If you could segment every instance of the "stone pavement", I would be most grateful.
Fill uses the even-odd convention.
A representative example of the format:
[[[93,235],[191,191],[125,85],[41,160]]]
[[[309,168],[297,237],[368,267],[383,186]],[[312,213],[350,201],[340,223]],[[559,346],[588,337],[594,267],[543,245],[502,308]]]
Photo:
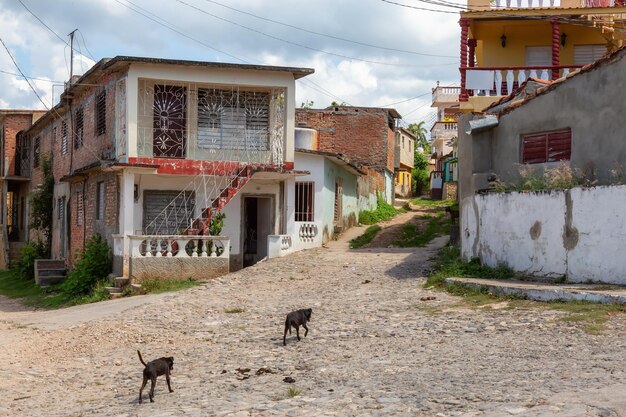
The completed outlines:
[[[441,237],[425,248],[348,250],[346,241],[332,242],[330,246],[264,262],[189,290],[143,300],[136,306],[106,303],[79,310],[86,320],[74,320],[50,326],[45,317],[60,314],[54,311],[31,314],[27,325],[11,313],[0,312],[0,339],[9,341],[0,348],[0,393],[0,416],[430,416],[626,416],[626,315],[611,316],[602,335],[587,335],[581,323],[560,320],[565,313],[537,306],[512,309],[504,304],[470,310],[459,298],[422,288],[423,278],[437,249],[446,243]],[[155,403],[137,404],[142,368],[135,350],[140,349],[145,359],[174,355],[173,393],[168,393],[162,377],[157,383]],[[286,312],[307,306],[314,309],[308,337],[297,343],[293,334],[282,347],[282,329]],[[290,398],[288,388],[299,389],[299,395]],[[107,311],[90,316],[90,308]],[[227,313],[233,308],[242,308],[242,313]],[[292,383],[284,382],[285,376],[296,380]]]

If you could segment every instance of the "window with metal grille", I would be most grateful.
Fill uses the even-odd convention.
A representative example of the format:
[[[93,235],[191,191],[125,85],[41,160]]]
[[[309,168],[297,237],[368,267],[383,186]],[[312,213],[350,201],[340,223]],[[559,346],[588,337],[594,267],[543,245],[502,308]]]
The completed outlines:
[[[82,225],[83,223],[83,216],[84,210],[83,208],[84,204],[83,197],[83,193],[79,191],[78,193],[77,191],[77,217],[76,222],[77,220],[77,225]]]
[[[66,155],[68,151],[68,134],[67,123],[66,121],[62,121],[61,128],[61,133],[62,137],[61,138],[61,151],[62,155]]]
[[[314,221],[314,182],[295,182],[295,221],[307,221],[311,222]]]
[[[530,164],[550,162],[555,162],[565,160],[570,160],[571,154],[571,128],[563,130],[522,135],[522,162],[526,164]]]
[[[104,220],[105,202],[105,189],[104,182],[97,182],[96,209],[96,220]]]
[[[198,147],[206,149],[217,149],[265,151],[269,149],[269,121],[270,95],[266,92],[236,91],[231,90],[209,89],[199,88],[198,93]]]
[[[106,133],[106,90],[103,90],[96,95],[95,108],[95,135],[98,136]]]
[[[39,167],[40,159],[40,138],[39,136],[34,139],[33,152],[33,164],[34,168],[38,168]]]
[[[82,108],[78,108],[75,113],[75,123],[74,136],[75,134],[74,143],[74,149],[78,148],[83,145],[84,121],[83,119],[84,113]]]
[[[63,218],[64,213],[64,209],[63,198],[58,198],[57,202],[58,208],[58,218],[59,220]]]

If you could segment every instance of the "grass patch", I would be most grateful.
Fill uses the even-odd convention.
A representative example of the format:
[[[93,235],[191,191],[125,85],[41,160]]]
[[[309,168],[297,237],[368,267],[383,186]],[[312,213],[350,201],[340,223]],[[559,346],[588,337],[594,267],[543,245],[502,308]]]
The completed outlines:
[[[513,271],[506,267],[493,268],[481,265],[479,259],[474,259],[469,262],[463,262],[460,257],[460,249],[455,246],[447,246],[442,249],[437,256],[434,271],[427,280],[425,286],[430,287],[430,286],[437,287],[442,289],[446,287],[445,278],[454,277],[489,278],[491,279],[509,278],[513,275]],[[455,285],[449,284],[453,287]]]
[[[287,394],[288,397],[291,398],[295,397],[301,394],[301,390],[298,389],[293,387],[289,387]]]
[[[36,297],[42,294],[42,289],[31,280],[23,279],[19,271],[14,269],[15,270],[10,270],[0,271],[0,294],[10,298],[15,298]]]
[[[377,201],[377,207],[375,210],[371,210],[361,211],[359,214],[359,223],[367,225],[375,224],[379,222],[388,220],[392,218],[398,214],[403,213],[407,211],[404,207],[399,209],[394,208],[392,205],[385,202],[383,198],[379,194]]]
[[[224,309],[224,313],[231,314],[235,314],[242,313],[246,310],[245,309],[238,307],[234,307],[230,308],[226,308]]]
[[[411,202],[414,206],[417,206],[423,208],[442,208],[449,207],[458,206],[457,200],[434,200],[425,198],[417,197],[419,198],[412,199]]]
[[[427,221],[426,228],[422,231],[418,225],[411,224],[407,224],[403,226],[401,238],[393,244],[397,246],[402,247],[420,247],[424,246],[433,240],[435,237],[449,233],[450,225],[450,220],[442,210],[433,215],[426,215],[420,216],[420,218]]]
[[[556,302],[548,303],[549,308],[569,313],[568,315],[559,319],[560,321],[569,322],[582,323],[584,329],[588,334],[597,335],[602,333],[609,318],[613,315],[622,313],[626,313],[626,306],[622,305],[599,304],[579,301],[581,302]]]
[[[379,225],[374,225],[367,228],[364,234],[350,241],[350,248],[354,249],[359,248],[371,242],[379,231],[383,229]]]
[[[186,289],[197,286],[202,284],[202,282],[196,281],[190,278],[182,280],[167,279],[151,278],[146,278],[140,282],[142,290],[148,293],[158,293],[167,292],[178,291]]]

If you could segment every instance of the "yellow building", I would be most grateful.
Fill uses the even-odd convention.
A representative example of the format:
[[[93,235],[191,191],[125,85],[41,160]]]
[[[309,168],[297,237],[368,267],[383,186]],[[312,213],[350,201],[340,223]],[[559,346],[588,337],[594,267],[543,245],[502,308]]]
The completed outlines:
[[[540,0],[468,0],[468,11],[462,12],[460,21],[461,29],[460,67],[461,77],[460,107],[463,112],[480,111],[503,96],[508,94],[530,77],[552,80],[562,77],[598,59],[622,45],[626,36],[626,8],[622,0]]]
[[[417,138],[411,131],[403,128],[397,128],[395,132],[395,162],[394,167],[395,187],[395,195],[401,197],[408,197],[412,196],[412,170],[414,166],[414,156]]]

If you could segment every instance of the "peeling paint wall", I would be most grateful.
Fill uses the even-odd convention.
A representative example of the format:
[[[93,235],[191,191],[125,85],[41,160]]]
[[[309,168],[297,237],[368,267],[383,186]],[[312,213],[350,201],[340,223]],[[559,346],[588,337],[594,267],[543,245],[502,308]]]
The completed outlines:
[[[463,258],[467,260],[477,256],[488,266],[504,265],[529,275],[554,278],[564,276],[571,282],[585,282],[590,281],[617,284],[626,284],[626,259],[623,255],[623,244],[626,238],[626,185],[577,188],[571,190],[474,195],[463,199],[461,213],[461,250]]]

